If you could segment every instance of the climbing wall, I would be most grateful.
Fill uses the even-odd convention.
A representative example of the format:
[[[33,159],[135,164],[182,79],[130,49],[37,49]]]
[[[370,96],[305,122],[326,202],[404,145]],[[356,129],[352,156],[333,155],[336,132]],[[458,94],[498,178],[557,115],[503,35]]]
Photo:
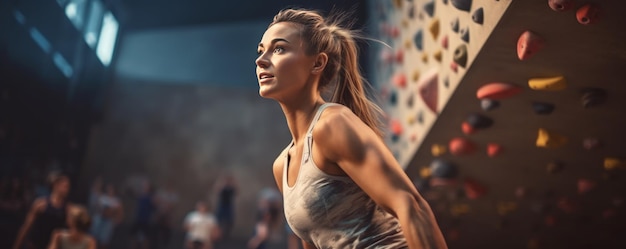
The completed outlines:
[[[431,2],[409,1],[374,2],[379,5],[373,11],[381,21],[380,36],[391,48],[382,47],[374,68],[391,125],[388,143],[435,212],[450,248],[626,248],[626,204],[626,164],[626,86],[623,82],[623,72],[626,67],[626,34],[624,30],[626,1],[554,0],[472,1],[469,11],[461,11],[453,5],[465,1],[435,0],[432,18],[425,11],[421,20],[418,15]],[[397,58],[399,48],[405,48],[405,31],[413,44],[418,28],[422,28],[422,50],[404,50],[402,64]],[[462,44],[463,17],[468,18],[469,34],[466,67],[461,66],[462,53],[452,52]],[[421,98],[433,72],[437,72],[436,112],[430,111],[434,98]],[[430,29],[433,17],[440,17],[440,32],[438,40],[434,40]],[[412,28],[402,28],[412,5],[417,10]],[[473,22],[470,16],[483,6],[483,25]],[[494,12],[488,9],[505,4],[495,19],[489,19]],[[453,31],[454,15],[459,16],[459,33]],[[406,77],[406,87],[395,76],[404,71]],[[412,117],[420,113],[423,123],[411,123]],[[480,40],[476,40],[476,28],[486,30]],[[420,69],[418,79],[413,82],[411,77],[416,68]],[[448,33],[448,50],[443,49],[442,41]],[[453,19],[443,23],[442,10]],[[414,96],[413,108],[408,107],[410,96]],[[441,64],[435,57],[442,50]],[[421,134],[414,138],[415,143],[410,143],[413,134]],[[450,65],[456,62],[456,74]]]
[[[372,13],[378,24],[376,38],[385,44],[378,44],[376,59],[372,69],[374,82],[380,90],[384,108],[388,116],[388,124],[391,133],[387,142],[401,165],[405,168],[412,159],[415,152],[445,106],[454,91],[492,31],[512,0],[489,1],[487,5],[475,0],[474,4],[470,1],[424,0],[406,1],[402,0],[394,1],[374,1]]]

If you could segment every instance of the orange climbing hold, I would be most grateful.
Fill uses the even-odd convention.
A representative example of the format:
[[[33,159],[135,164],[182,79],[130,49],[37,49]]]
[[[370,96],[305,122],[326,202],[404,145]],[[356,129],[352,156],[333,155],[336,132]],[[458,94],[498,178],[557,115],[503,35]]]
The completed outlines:
[[[517,52],[519,60],[525,60],[530,58],[540,50],[544,47],[545,40],[536,34],[529,31],[525,31],[519,38],[517,44]]]
[[[606,157],[604,160],[604,169],[606,170],[610,170],[621,169],[625,168],[624,162],[620,159],[611,157]]]
[[[448,146],[450,150],[451,154],[456,155],[454,156],[465,155],[470,154],[476,150],[476,146],[474,143],[467,139],[461,137],[458,137],[451,139]]]
[[[492,158],[502,153],[503,148],[502,147],[502,146],[496,143],[488,143],[487,148],[487,155]]]
[[[406,88],[407,83],[407,79],[405,74],[403,73],[397,73],[397,74],[393,76],[392,81],[395,86],[399,88]]]
[[[567,138],[561,135],[554,133],[542,128],[540,128],[538,132],[538,136],[536,142],[536,146],[538,147],[549,148],[557,148],[562,146],[567,142]]]
[[[586,4],[578,9],[576,15],[577,19],[580,24],[586,25],[595,23],[597,21],[599,14],[599,9],[594,5],[590,4]]]
[[[400,136],[403,132],[403,128],[401,122],[395,119],[392,119],[390,122],[390,129],[393,135]]]
[[[424,76],[418,84],[419,86],[419,94],[421,98],[426,105],[432,112],[437,113],[438,111],[438,70],[432,70]]]
[[[435,40],[437,39],[440,31],[440,23],[439,19],[435,18],[431,21],[431,22],[429,26],[429,30],[431,34]]]
[[[506,83],[494,82],[496,83],[490,83],[483,86],[479,88],[476,95],[478,99],[501,99],[510,97],[516,95],[521,92],[521,88],[515,85]]]
[[[437,157],[442,155],[446,153],[447,149],[445,145],[437,144],[433,144],[431,147],[431,152],[433,156]]]
[[[438,50],[434,52],[433,55],[434,59],[439,62],[441,62],[442,58],[442,51],[440,50]]]
[[[556,77],[538,78],[533,78],[529,79],[528,84],[530,88],[534,90],[553,91],[559,91],[564,89],[568,86],[567,85],[565,78],[562,76],[554,76]]]
[[[475,131],[474,127],[466,121],[464,121],[461,127],[464,134],[468,135],[474,133]]]

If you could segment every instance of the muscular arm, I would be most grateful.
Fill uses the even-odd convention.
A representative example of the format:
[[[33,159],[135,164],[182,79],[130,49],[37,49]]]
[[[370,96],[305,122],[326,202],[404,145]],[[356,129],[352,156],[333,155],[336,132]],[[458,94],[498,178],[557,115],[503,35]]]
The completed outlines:
[[[422,197],[381,139],[365,124],[346,107],[334,107],[328,109],[316,126],[313,133],[314,141],[313,153],[319,152],[330,161],[335,163],[380,206],[392,214],[398,219],[410,249],[448,248],[429,206]]]
[[[50,243],[49,241],[48,249],[56,249],[58,248],[59,238],[61,236],[61,232],[59,231],[55,231],[52,236]]]
[[[43,208],[45,205],[45,199],[41,198],[36,200],[35,201],[32,206],[31,209],[27,215],[23,224],[20,229],[13,246],[13,249],[18,249],[22,247],[22,244],[24,239],[29,232],[36,218],[39,213]]]

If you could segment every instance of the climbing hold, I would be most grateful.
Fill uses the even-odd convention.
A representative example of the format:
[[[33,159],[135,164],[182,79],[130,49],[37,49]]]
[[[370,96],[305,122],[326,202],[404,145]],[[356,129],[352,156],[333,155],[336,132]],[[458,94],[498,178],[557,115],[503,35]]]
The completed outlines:
[[[451,22],[451,28],[453,32],[457,33],[459,30],[459,21],[458,17],[454,19]]]
[[[487,191],[487,188],[473,179],[466,178],[464,181],[464,188],[466,196],[470,199],[476,199],[481,197],[485,195]]]
[[[412,94],[408,96],[407,101],[407,106],[410,108],[412,108],[414,103],[414,94],[413,96]]]
[[[470,208],[468,204],[462,203],[458,203],[460,204],[453,204],[450,209],[451,214],[454,216],[458,216],[469,213]]]
[[[437,157],[442,155],[446,153],[447,149],[445,145],[437,144],[433,144],[431,147],[431,152],[433,156]]]
[[[500,103],[498,101],[489,99],[482,99],[480,103],[481,107],[484,111],[488,111],[493,110],[499,107]]]
[[[561,12],[564,11],[571,9],[573,7],[574,1],[572,0],[549,0],[548,3],[548,4],[552,10]]]
[[[585,25],[592,24],[597,21],[599,14],[599,10],[597,6],[590,4],[586,4],[578,9],[576,13],[576,17],[579,23]]]
[[[422,78],[418,83],[419,87],[419,94],[423,101],[426,105],[432,112],[437,113],[438,111],[438,70],[435,68],[425,75]]]
[[[412,45],[412,41],[410,39],[406,39],[404,43],[405,50],[406,48],[407,50],[411,49]]]
[[[399,88],[406,88],[407,82],[407,81],[406,77],[404,73],[398,73],[393,76],[392,81],[395,86]]]
[[[427,63],[428,61],[428,53],[423,53],[421,59],[424,63]]]
[[[393,134],[397,136],[401,135],[403,131],[403,128],[401,122],[395,119],[392,119],[390,123],[390,129],[392,133]]]
[[[450,65],[450,69],[454,72],[456,73],[458,70],[458,64],[456,62],[452,61]]]
[[[436,40],[439,34],[440,28],[440,23],[439,19],[435,18],[431,21],[431,22],[429,26],[429,30],[434,39]]]
[[[421,29],[419,30],[418,30],[414,36],[414,43],[417,49],[421,51],[423,48],[423,34]]]
[[[555,76],[557,77],[539,78],[531,78],[528,82],[530,88],[534,90],[557,91],[562,90],[566,88],[566,81],[564,77],[562,76]]]
[[[508,214],[516,210],[517,208],[517,203],[510,201],[502,201],[497,203],[497,211],[499,215],[503,216]]]
[[[462,124],[461,128],[464,134],[469,135],[475,132],[475,129],[466,121],[465,120]]]
[[[393,54],[387,49],[383,49],[382,51],[381,49],[380,58],[381,60],[386,63],[391,63],[393,59]]]
[[[542,115],[544,114],[548,114],[552,113],[554,109],[554,105],[550,103],[540,102],[533,102],[532,105],[532,107],[535,113],[538,114]]]
[[[546,129],[540,128],[538,131],[538,136],[536,141],[536,145],[537,147],[548,148],[557,148],[562,146],[567,142],[567,138],[561,135],[556,134],[548,131]]]
[[[448,0],[442,0],[443,4],[447,4],[448,2]]]
[[[623,169],[625,166],[622,160],[618,158],[608,157],[607,156],[604,160],[604,169],[607,170]]]
[[[416,68],[413,72],[412,76],[412,80],[415,82],[417,82],[419,80],[420,76],[419,70],[417,69]]]
[[[390,103],[393,107],[394,106],[397,104],[397,95],[396,91],[391,91],[389,98]]]
[[[457,184],[457,180],[455,179],[447,179],[443,178],[433,177],[430,181],[431,186],[456,186]]]
[[[583,147],[588,150],[590,150],[598,148],[602,146],[602,145],[601,141],[597,138],[585,138],[583,141]]]
[[[578,179],[577,185],[578,193],[580,194],[584,194],[588,192],[594,188],[596,184],[595,183],[594,181],[588,179],[582,178],[580,179]]]
[[[498,155],[502,152],[503,149],[502,146],[496,143],[488,143],[487,146],[487,155],[492,158]]]
[[[415,142],[417,139],[417,135],[414,131],[410,136],[410,140],[411,142]]]
[[[466,121],[472,128],[477,129],[483,129],[488,128],[493,124],[493,120],[488,117],[485,116],[477,113],[471,113],[466,119]]]
[[[449,44],[448,37],[446,34],[445,36],[443,36],[441,43],[442,47],[445,49],[449,48],[448,47],[448,42]]]
[[[408,9],[408,17],[412,19],[415,17],[415,6],[414,4],[410,4],[410,5]]]
[[[434,52],[433,55],[434,59],[439,62],[441,62],[442,58],[442,51],[440,50],[438,50]]]
[[[402,19],[401,24],[404,29],[405,27],[405,29],[409,27],[409,21],[406,19]]]
[[[562,162],[554,161],[549,163],[548,163],[546,167],[546,171],[550,174],[554,174],[559,172],[564,168],[564,164]]]
[[[451,0],[452,5],[456,8],[460,10],[469,12],[472,2],[471,0]]]
[[[536,53],[544,47],[545,41],[538,35],[530,31],[526,31],[518,38],[517,47],[517,53],[519,60],[525,60],[530,58]]]
[[[417,115],[417,119],[418,123],[422,124],[424,120],[423,116],[423,112],[424,111],[420,110]]]
[[[413,125],[416,121],[416,119],[414,115],[409,115],[407,118],[407,122],[409,125]]]
[[[521,199],[522,198],[526,197],[528,193],[528,190],[524,187],[520,186],[516,188],[514,193],[516,197]]]
[[[484,18],[484,12],[482,7],[477,9],[476,9],[472,15],[472,19],[475,23],[479,24],[483,24]]]
[[[467,43],[469,43],[470,37],[469,31],[469,27],[467,27],[465,28],[460,30],[460,34],[461,40],[462,40]]]
[[[451,139],[448,146],[450,150],[451,154],[457,156],[470,154],[476,150],[476,146],[474,143],[467,139],[461,137],[458,137]]]
[[[467,52],[467,48],[465,44],[461,44],[455,49],[453,59],[454,62],[462,67],[465,67],[467,62],[468,57]]]
[[[479,88],[476,95],[478,99],[502,99],[510,97],[516,95],[521,92],[521,88],[515,85],[506,83],[494,82],[496,83],[490,83],[486,84]]]
[[[395,54],[395,59],[396,63],[402,64],[401,63],[403,62],[404,56],[403,50],[399,49],[398,49]]]
[[[557,203],[557,207],[566,213],[570,214],[575,212],[578,208],[578,206],[576,202],[575,202],[571,199],[567,197],[563,197],[559,199]]]
[[[400,31],[398,27],[394,26],[391,26],[389,29],[389,34],[392,38],[396,38],[400,35]]]
[[[586,88],[582,90],[582,101],[583,107],[587,108],[599,105],[605,102],[606,98],[607,95],[605,90],[600,88]]]
[[[393,0],[392,2],[394,7],[397,9],[401,9],[403,6],[403,0]]]
[[[431,168],[426,167],[422,167],[424,168],[421,168],[419,172],[420,172],[420,177],[423,178],[427,178],[431,177],[432,173],[432,172]]]
[[[443,84],[445,88],[448,88],[449,86],[449,80],[447,76],[446,78],[444,78]]]
[[[429,168],[431,173],[431,176],[438,178],[447,179],[451,179],[457,177],[458,173],[458,167],[453,163],[439,158],[432,161]]]
[[[424,5],[424,11],[429,15],[427,16],[433,17],[435,9],[435,5],[434,0],[432,0],[428,2]]]

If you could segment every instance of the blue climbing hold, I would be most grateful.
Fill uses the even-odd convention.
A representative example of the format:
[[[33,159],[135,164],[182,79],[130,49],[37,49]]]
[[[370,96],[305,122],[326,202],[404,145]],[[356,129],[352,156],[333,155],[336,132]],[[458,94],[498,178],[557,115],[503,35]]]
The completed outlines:
[[[555,107],[554,104],[543,102],[533,102],[532,105],[532,107],[535,113],[538,114],[543,115],[552,113]]]
[[[433,177],[440,178],[449,179],[457,177],[458,173],[458,168],[454,163],[438,158],[434,160],[433,160],[430,165],[431,176]]]
[[[484,13],[483,8],[478,8],[477,11],[476,9],[472,15],[472,19],[475,23],[479,24],[483,24],[484,18]]]
[[[457,33],[459,30],[459,20],[460,19],[456,18],[452,21],[451,22],[451,28],[453,32]]]
[[[435,3],[434,1],[430,1],[424,5],[424,11],[431,17],[433,17],[434,13]]]
[[[389,100],[391,105],[394,106],[397,104],[397,93],[394,91],[393,90],[390,94]]]
[[[419,30],[418,30],[414,37],[414,42],[417,49],[421,51],[423,48],[423,33],[421,29]]]
[[[417,119],[418,123],[422,124],[424,120],[423,121],[424,117],[423,119],[423,112],[421,110],[418,112]]]
[[[471,0],[451,0],[452,5],[456,8],[460,10],[469,12],[472,2]]]
[[[484,111],[488,111],[493,110],[499,107],[500,105],[500,103],[498,101],[489,99],[482,99],[480,103],[481,107]]]
[[[469,27],[465,27],[467,28],[463,29],[460,31],[461,39],[467,43],[469,43],[469,38],[470,40],[469,33]]]

